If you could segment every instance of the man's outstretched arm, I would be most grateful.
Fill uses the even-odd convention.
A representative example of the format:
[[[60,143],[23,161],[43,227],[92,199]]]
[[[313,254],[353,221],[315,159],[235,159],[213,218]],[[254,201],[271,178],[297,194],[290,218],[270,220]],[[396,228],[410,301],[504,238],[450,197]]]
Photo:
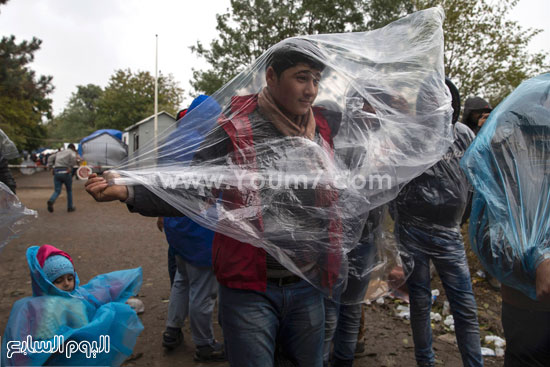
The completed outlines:
[[[128,190],[127,186],[123,185],[109,185],[105,177],[96,175],[98,174],[94,174],[90,175],[85,185],[86,190],[96,201],[101,202],[106,202],[110,201],[119,200],[125,202],[128,198]]]

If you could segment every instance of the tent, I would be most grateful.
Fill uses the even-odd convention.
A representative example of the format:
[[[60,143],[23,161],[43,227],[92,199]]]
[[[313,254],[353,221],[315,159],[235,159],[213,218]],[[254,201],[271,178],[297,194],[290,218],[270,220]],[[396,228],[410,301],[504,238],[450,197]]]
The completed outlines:
[[[125,159],[127,158],[128,150],[127,145],[121,141],[122,135],[122,131],[111,129],[101,129],[103,130],[98,130],[81,140],[78,150],[79,153],[89,166],[96,168],[107,166],[115,166],[119,164]]]

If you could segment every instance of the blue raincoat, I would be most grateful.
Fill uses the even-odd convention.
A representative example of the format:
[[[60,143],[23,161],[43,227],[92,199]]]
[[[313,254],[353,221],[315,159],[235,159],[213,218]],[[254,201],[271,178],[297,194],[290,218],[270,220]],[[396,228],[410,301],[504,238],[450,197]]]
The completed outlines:
[[[216,117],[221,113],[221,108],[213,98],[201,94],[193,100],[186,114],[177,124],[176,130],[169,135],[166,140],[169,144],[161,148],[161,153],[159,160],[165,164],[176,162],[184,162],[191,163],[196,149],[200,146],[209,130],[216,121]],[[169,245],[182,257],[188,262],[196,266],[208,267],[212,266],[212,244],[214,232],[198,224],[187,217],[164,217],[164,230]],[[199,113],[192,111],[201,104]]]
[[[545,259],[550,257],[550,73],[526,80],[494,110],[463,158],[461,165],[475,190],[470,221],[470,236],[473,249],[486,269],[503,284],[521,291],[532,299],[536,299],[535,276],[538,265]]]
[[[33,296],[18,300],[13,307],[2,340],[1,366],[90,365],[115,366],[120,365],[131,353],[143,326],[134,310],[124,302],[139,291],[142,283],[142,268],[117,271],[96,276],[84,285],[80,285],[78,276],[75,271],[75,289],[70,292],[63,291],[54,286],[46,277],[36,257],[39,247],[34,245],[27,250],[27,257],[32,283]]]

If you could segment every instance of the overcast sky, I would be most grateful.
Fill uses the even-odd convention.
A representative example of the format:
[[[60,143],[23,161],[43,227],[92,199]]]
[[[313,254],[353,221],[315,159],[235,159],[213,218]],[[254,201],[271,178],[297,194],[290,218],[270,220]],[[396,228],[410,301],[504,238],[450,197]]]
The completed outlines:
[[[229,0],[179,1],[159,0],[153,1],[141,0],[11,0],[5,5],[0,7],[0,36],[15,35],[18,41],[37,37],[43,41],[41,49],[35,54],[35,60],[31,66],[38,74],[52,75],[55,91],[52,96],[55,114],[61,112],[77,85],[95,84],[105,87],[114,70],[129,68],[133,71],[148,70],[154,75],[155,61],[155,34],[158,34],[158,65],[163,74],[171,73],[185,90],[184,107],[193,99],[187,95],[192,90],[188,82],[192,75],[191,68],[202,69],[208,65],[190,52],[189,47],[200,40],[206,45],[217,36],[215,15],[224,12],[229,6]],[[511,16],[524,27],[541,28],[544,32],[536,38],[529,49],[550,53],[550,0],[521,0]]]

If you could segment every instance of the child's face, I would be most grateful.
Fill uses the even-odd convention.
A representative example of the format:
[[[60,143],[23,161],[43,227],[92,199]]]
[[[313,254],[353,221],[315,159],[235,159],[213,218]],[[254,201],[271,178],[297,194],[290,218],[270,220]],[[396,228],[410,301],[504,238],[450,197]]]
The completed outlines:
[[[75,282],[74,275],[72,274],[66,274],[57,278],[53,283],[58,289],[69,292],[73,290],[75,286]]]

